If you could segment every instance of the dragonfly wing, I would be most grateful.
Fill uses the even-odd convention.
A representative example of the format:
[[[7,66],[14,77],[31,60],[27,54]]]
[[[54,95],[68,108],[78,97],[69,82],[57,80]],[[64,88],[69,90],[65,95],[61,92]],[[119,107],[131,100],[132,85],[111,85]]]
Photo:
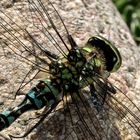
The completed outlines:
[[[71,47],[68,38],[68,32],[62,20],[57,12],[53,6],[49,1],[38,1],[26,0],[21,2],[13,1],[13,7],[9,8],[3,8],[3,3],[1,0],[0,5],[1,9],[0,10],[0,59],[1,57],[0,66],[1,66],[0,73],[1,81],[0,85],[1,97],[0,103],[5,105],[0,107],[3,111],[6,108],[3,106],[9,107],[18,105],[24,97],[21,95],[28,92],[36,83],[36,78],[40,79],[47,79],[50,75],[49,69],[49,65],[52,60],[56,60],[60,57],[67,57],[66,55]],[[15,95],[20,95],[17,101],[14,100]]]
[[[62,139],[68,139],[66,140],[77,139],[95,140],[104,139],[112,139],[112,137],[117,139],[121,139],[120,132],[115,123],[114,119],[112,119],[110,114],[106,107],[102,106],[102,111],[101,109],[99,113],[95,107],[90,101],[89,91],[85,90],[79,92],[75,93],[66,94],[61,103],[62,107],[63,105],[62,109],[60,106],[59,110],[55,111],[55,114],[52,115],[50,119],[44,122],[37,130],[38,130],[36,134],[32,136],[32,139],[39,139],[37,138],[44,139],[55,139],[53,140]],[[41,134],[46,133],[45,136]]]
[[[107,124],[103,126],[108,126],[110,123],[111,125],[117,127],[114,129],[112,126],[112,130],[114,130],[117,128],[119,133],[115,136],[120,136],[120,138],[124,137],[125,138],[130,137],[133,139],[134,137],[138,138],[140,135],[140,128],[139,130],[140,124],[140,118],[139,120],[140,111],[139,107],[134,103],[132,99],[130,99],[129,95],[110,83],[109,80],[105,80],[100,77],[100,79],[98,76],[98,80],[94,81],[96,88],[96,93],[95,93],[97,97],[96,101],[99,105],[98,106],[98,111],[101,117],[106,123]],[[92,103],[94,107],[97,107],[93,104],[95,103]],[[110,131],[108,128],[108,132]],[[127,134],[127,135],[124,134],[128,133]]]
[[[93,79],[96,84],[94,84],[96,87],[96,92],[98,100],[95,100],[98,102],[98,106],[94,103],[91,97],[91,90],[90,85],[84,89],[78,91],[80,92],[66,94],[61,103],[63,107],[52,116],[49,121],[44,122],[42,126],[38,129],[37,133],[32,137],[38,139],[37,135],[42,138],[63,139],[88,139],[86,140],[93,139],[97,140],[100,139],[109,139],[107,140],[116,139],[125,139],[129,138],[133,139],[135,138],[139,138],[140,132],[139,128],[140,124],[139,113],[140,115],[140,110],[128,96],[127,93],[124,93],[119,89],[111,84],[108,80],[104,81],[101,77],[97,80]],[[45,135],[41,134],[42,131],[49,133]],[[106,93],[105,99],[103,98]]]
[[[19,79],[21,79],[19,83],[26,83],[31,81],[38,71],[43,71],[40,75],[35,77],[38,78],[41,74],[41,79],[44,75],[44,79],[45,78],[50,76],[42,73],[49,73],[49,63],[53,60],[51,59],[55,60],[59,57],[66,57],[67,53],[71,47],[68,38],[69,34],[67,29],[63,21],[54,7],[50,1],[44,2],[46,1],[41,1],[35,0],[36,1],[28,0],[19,3],[14,1],[13,2],[13,8],[4,9],[1,2],[0,19],[0,29],[1,33],[0,36],[1,46],[0,50],[2,58],[1,64],[4,70],[1,72],[6,71],[4,75],[8,78],[5,81],[10,79],[11,84],[13,88],[14,83]],[[7,65],[4,64],[4,61],[7,61]],[[16,85],[16,87],[20,87],[21,90],[21,86]],[[32,77],[29,80],[28,77]],[[22,76],[23,78],[18,78]],[[11,75],[9,74],[11,71]]]

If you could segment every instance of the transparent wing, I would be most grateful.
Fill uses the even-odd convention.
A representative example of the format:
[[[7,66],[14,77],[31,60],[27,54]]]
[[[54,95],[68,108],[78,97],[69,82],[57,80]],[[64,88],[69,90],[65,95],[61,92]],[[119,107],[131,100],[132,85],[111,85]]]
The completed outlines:
[[[120,139],[122,138],[127,139],[128,137],[132,139],[135,139],[140,137],[140,128],[139,130],[140,124],[140,118],[139,120],[140,111],[139,107],[134,102],[130,97],[131,97],[131,95],[123,92],[123,91],[119,89],[108,81],[109,80],[105,80],[100,76],[98,76],[96,80],[96,78],[93,78],[93,82],[94,84],[95,85],[90,85],[90,88],[86,91],[89,91],[85,93],[89,93],[89,96],[86,97],[90,99],[89,101],[91,107],[97,109],[100,125],[104,131],[107,138],[108,139],[117,138],[115,139]],[[93,88],[92,86],[93,86],[95,87]],[[86,77],[85,80],[86,82]],[[102,138],[104,137],[103,135]]]
[[[69,45],[68,36],[68,32],[61,18],[53,6],[49,1],[31,1],[26,0],[24,1],[13,1],[11,8],[4,7],[2,0],[0,3],[0,8],[1,6],[0,13],[0,55],[1,59],[0,64],[1,67],[0,72],[1,82],[0,87],[1,95],[0,101],[1,105],[1,110],[4,110],[9,107],[18,105],[24,97],[22,95],[26,93],[30,90],[33,85],[37,83],[37,79],[45,79],[49,77],[49,65],[51,61],[56,60],[60,57],[67,57],[67,54],[71,46]],[[13,100],[18,93],[17,101]]]
[[[33,78],[27,78],[30,77],[34,77],[38,71],[42,71],[49,74],[49,67],[48,69],[49,64],[52,60],[62,56],[65,58],[70,47],[68,39],[69,34],[61,18],[56,10],[53,6],[49,1],[37,1],[39,0],[34,1],[30,0],[30,1],[13,2],[13,8],[4,9],[3,6],[0,12],[0,25],[1,35],[0,33],[1,46],[0,50],[2,59],[1,64],[3,69],[1,71],[2,75],[7,77],[6,82],[7,79],[17,87],[16,82],[19,78],[21,83],[28,83],[26,82]],[[5,61],[8,63],[5,65]],[[16,88],[13,85],[12,88]],[[11,88],[10,91],[14,91]],[[2,6],[2,1],[0,5]],[[24,77],[22,78],[19,77]]]
[[[44,122],[38,130],[36,134],[32,136],[32,139],[65,139],[69,140],[74,139],[100,140],[104,139],[108,140],[115,139],[139,139],[140,135],[140,129],[139,131],[140,123],[140,118],[139,120],[140,111],[138,107],[134,104],[133,100],[128,97],[127,93],[124,93],[119,89],[111,84],[108,80],[104,81],[101,77],[100,77],[95,81],[94,77],[93,80],[96,84],[96,91],[94,91],[97,96],[96,98],[91,96],[91,89],[89,86],[83,89],[79,90],[79,92],[67,94],[66,92],[65,96],[64,101],[61,109],[54,114],[49,120]],[[49,134],[43,135],[45,132],[49,132]]]

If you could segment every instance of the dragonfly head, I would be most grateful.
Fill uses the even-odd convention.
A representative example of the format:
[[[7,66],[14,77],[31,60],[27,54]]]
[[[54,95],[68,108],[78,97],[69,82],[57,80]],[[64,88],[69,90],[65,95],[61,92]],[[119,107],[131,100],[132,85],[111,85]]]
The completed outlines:
[[[98,49],[98,53],[100,53],[100,50],[103,54],[103,58],[104,56],[105,62],[106,70],[110,73],[117,71],[120,67],[122,62],[121,56],[117,48],[107,40],[104,38],[100,36],[96,36],[92,37],[88,40],[87,45],[86,43],[87,48],[85,47],[89,52],[93,50],[94,47],[97,51]],[[89,45],[91,47],[89,48],[88,48]]]

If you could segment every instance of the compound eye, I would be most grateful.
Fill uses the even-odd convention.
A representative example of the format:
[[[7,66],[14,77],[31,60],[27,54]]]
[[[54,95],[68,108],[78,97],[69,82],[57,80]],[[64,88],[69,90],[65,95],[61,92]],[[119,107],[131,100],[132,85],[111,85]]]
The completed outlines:
[[[117,71],[120,67],[122,62],[121,56],[117,48],[106,39],[101,36],[93,36],[95,37],[91,37],[88,41],[87,44],[90,44],[90,46],[98,48],[103,51],[104,55],[106,59],[106,67],[108,72],[113,72]]]

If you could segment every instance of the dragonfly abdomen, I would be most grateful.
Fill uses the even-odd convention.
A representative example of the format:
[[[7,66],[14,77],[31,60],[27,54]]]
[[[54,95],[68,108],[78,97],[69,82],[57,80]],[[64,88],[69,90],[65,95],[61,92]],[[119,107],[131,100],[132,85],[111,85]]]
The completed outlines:
[[[30,90],[28,94],[26,95],[32,104],[34,105],[35,109],[40,109],[45,106],[48,105],[48,106],[55,102],[56,99],[57,101],[57,96],[58,96],[60,92],[56,86],[53,85],[55,84],[51,82],[53,81],[51,81],[47,79],[48,80],[40,81],[37,85],[37,86]]]
[[[33,88],[27,93],[22,103],[16,107],[9,109],[0,114],[0,130],[4,130],[3,129],[8,127],[21,115],[25,112],[30,110],[37,109],[35,110],[43,108],[45,106],[50,106],[56,102],[59,92],[57,88],[55,88],[50,80],[43,80],[45,81],[41,81]]]

